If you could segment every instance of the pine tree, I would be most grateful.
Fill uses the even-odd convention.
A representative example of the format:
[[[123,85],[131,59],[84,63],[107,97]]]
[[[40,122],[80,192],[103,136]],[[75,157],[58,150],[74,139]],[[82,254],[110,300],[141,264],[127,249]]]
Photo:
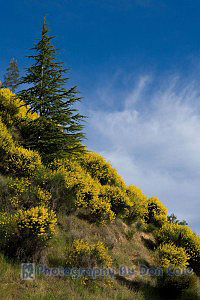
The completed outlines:
[[[172,213],[172,214],[167,217],[168,218],[168,222],[171,223],[173,223],[181,225],[188,225],[188,222],[187,224],[186,220],[179,221],[176,216]]]
[[[39,117],[37,120],[30,122],[23,128],[22,132],[25,142],[26,147],[39,151],[43,158],[43,160],[48,162],[56,158],[62,157],[68,154],[77,154],[83,151],[84,147],[80,144],[85,135],[82,132],[83,126],[81,122],[84,117],[75,109],[73,108],[73,104],[78,101],[80,101],[80,97],[77,97],[77,88],[73,87],[68,89],[64,88],[69,79],[64,77],[64,75],[68,70],[62,68],[62,63],[56,62],[56,49],[50,44],[53,37],[48,35],[48,29],[46,23],[46,17],[44,20],[42,31],[42,38],[31,50],[36,51],[36,55],[27,56],[34,60],[34,64],[27,69],[26,76],[21,79],[20,84],[29,84],[30,87],[19,92],[18,96],[25,101],[32,111],[37,113]]]
[[[17,61],[14,61],[16,60],[12,58],[10,61],[9,68],[8,66],[7,71],[5,75],[4,74],[4,79],[3,86],[10,89],[13,93],[14,93],[16,89],[19,84],[19,71],[17,63]]]

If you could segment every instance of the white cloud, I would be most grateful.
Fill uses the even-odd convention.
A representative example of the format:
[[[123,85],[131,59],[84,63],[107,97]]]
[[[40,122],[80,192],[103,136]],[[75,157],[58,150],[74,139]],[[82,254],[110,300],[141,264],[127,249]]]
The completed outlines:
[[[124,108],[125,110],[129,110],[134,109],[134,105],[139,101],[142,95],[144,89],[148,82],[150,82],[150,77],[148,76],[141,76],[139,80],[138,84],[126,98],[124,102],[125,102]]]
[[[133,184],[139,187],[149,196],[158,196],[161,200],[168,208],[170,212],[173,212],[181,219],[185,218],[196,231],[200,232],[199,210],[200,202],[199,196],[200,182],[200,99],[197,91],[192,83],[189,83],[183,87],[180,87],[180,80],[176,77],[169,79],[166,84],[160,87],[154,88],[154,92],[150,93],[148,87],[156,82],[150,82],[150,76],[143,76],[139,80],[137,85],[130,94],[123,99],[124,107],[119,111],[114,108],[109,112],[104,110],[92,111],[89,112],[88,126],[88,145],[93,150],[99,152],[112,163],[128,184]],[[108,99],[115,96],[107,94]]]

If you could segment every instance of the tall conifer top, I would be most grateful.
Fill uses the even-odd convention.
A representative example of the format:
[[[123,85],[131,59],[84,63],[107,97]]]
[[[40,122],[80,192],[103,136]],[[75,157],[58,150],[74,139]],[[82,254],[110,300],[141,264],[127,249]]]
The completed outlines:
[[[10,89],[14,93],[19,84],[19,71],[17,62],[13,57],[10,61],[9,66],[5,75],[4,74],[4,79],[3,86]]]
[[[48,31],[46,21],[46,16],[44,16],[44,19],[42,31],[42,35],[43,35]]]
[[[56,135],[60,138],[53,136],[50,137],[48,142],[44,136],[45,141],[42,146],[43,148],[51,142],[56,150],[55,139],[62,150],[68,152],[78,151],[84,146],[81,146],[80,142],[84,136],[82,132],[83,127],[80,123],[83,118],[75,108],[73,108],[74,103],[80,100],[80,97],[77,97],[77,91],[76,87],[66,88],[66,84],[69,79],[64,77],[65,73],[69,70],[62,68],[62,63],[56,62],[56,49],[51,44],[52,37],[48,35],[48,28],[46,22],[46,18],[45,16],[42,28],[42,38],[31,50],[35,51],[35,55],[27,56],[33,60],[33,64],[27,69],[26,76],[22,78],[21,83],[30,85],[29,87],[19,92],[18,96],[24,100],[29,105],[31,110],[40,116],[40,121],[46,122],[48,121],[53,127],[57,126],[62,133]],[[36,139],[42,140],[42,134],[40,128],[40,134],[34,137],[34,144],[32,140],[28,145],[38,150],[38,143]],[[48,149],[40,151],[45,153]],[[48,135],[47,131],[44,135]]]

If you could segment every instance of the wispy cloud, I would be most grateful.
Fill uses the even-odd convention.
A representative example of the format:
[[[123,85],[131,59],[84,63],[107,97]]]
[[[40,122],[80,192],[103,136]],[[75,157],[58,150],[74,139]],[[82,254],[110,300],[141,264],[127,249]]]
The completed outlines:
[[[167,82],[160,87],[158,86],[150,91],[149,87],[157,83],[149,76],[140,76],[138,83],[129,94],[124,97],[123,102],[123,108],[120,110],[116,110],[114,104],[112,110],[106,111],[103,109],[89,111],[88,128],[88,146],[93,150],[99,152],[105,157],[112,162],[113,165],[124,178],[128,184],[133,184],[139,187],[149,196],[158,196],[165,205],[180,218],[185,218],[196,231],[200,232],[200,225],[198,209],[200,205],[199,193],[200,173],[200,101],[199,92],[192,82],[182,87],[180,81],[177,77],[168,78]],[[111,96],[114,100],[114,95],[107,94],[108,100]],[[104,100],[106,96],[104,92]]]

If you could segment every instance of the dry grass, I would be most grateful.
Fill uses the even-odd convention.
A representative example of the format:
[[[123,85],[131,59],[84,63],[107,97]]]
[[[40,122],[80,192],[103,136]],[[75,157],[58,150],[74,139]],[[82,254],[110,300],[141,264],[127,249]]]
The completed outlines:
[[[108,300],[112,299],[119,300],[159,300],[168,299],[156,288],[156,278],[148,275],[142,276],[138,274],[137,270],[140,263],[150,267],[156,265],[157,257],[156,251],[153,249],[155,242],[152,234],[137,230],[137,224],[128,225],[117,219],[114,224],[102,225],[96,225],[80,219],[76,215],[72,215],[59,218],[59,227],[57,236],[51,240],[48,247],[43,253],[42,260],[48,262],[49,266],[53,267],[65,266],[66,256],[66,247],[71,244],[74,239],[83,239],[89,242],[103,241],[109,249],[109,253],[113,259],[113,266],[118,273],[120,265],[125,265],[136,270],[132,279],[128,276],[122,276],[116,275],[112,283],[106,278],[102,277],[84,282],[81,277],[76,279],[65,276],[47,276],[41,275],[33,281],[24,281],[20,279],[20,265],[14,264],[1,255],[0,258],[0,290],[1,292],[0,299],[9,300],[72,300],[98,300],[103,299]],[[184,295],[175,299],[186,300],[192,299],[195,300],[200,299],[200,287],[198,281],[193,289],[186,291]],[[127,234],[130,230],[133,234]]]

